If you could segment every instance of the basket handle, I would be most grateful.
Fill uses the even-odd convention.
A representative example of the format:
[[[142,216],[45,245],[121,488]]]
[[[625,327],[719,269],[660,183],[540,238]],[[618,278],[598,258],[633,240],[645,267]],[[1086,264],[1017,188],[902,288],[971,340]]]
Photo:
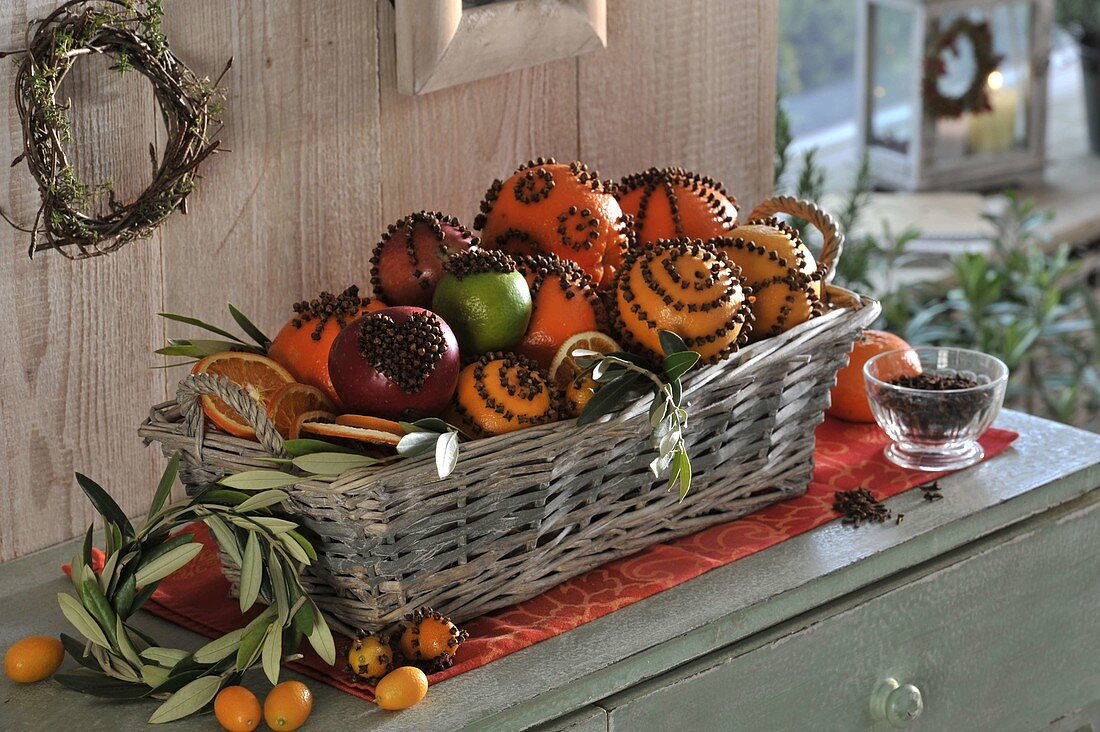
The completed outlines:
[[[183,416],[187,434],[195,438],[196,455],[201,455],[202,442],[205,422],[200,397],[206,395],[219,397],[255,430],[257,441],[271,454],[278,457],[284,457],[283,439],[268,416],[265,409],[241,387],[225,377],[217,377],[210,374],[193,374],[180,381],[176,396],[180,411]]]
[[[823,269],[823,280],[825,284],[830,284],[835,275],[837,263],[843,251],[844,236],[834,218],[814,203],[789,196],[775,196],[760,202],[749,216],[749,220],[771,216],[780,213],[804,219],[821,232],[824,242],[819,264]]]

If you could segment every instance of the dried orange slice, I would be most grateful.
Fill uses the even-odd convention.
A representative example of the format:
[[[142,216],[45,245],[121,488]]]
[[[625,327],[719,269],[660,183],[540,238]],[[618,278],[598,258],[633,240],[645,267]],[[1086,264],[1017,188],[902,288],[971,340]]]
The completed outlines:
[[[596,331],[587,331],[575,335],[566,340],[558,350],[553,360],[549,373],[552,381],[557,387],[564,389],[572,382],[580,376],[583,370],[576,362],[572,354],[574,350],[581,349],[593,351],[603,354],[621,351],[622,349],[616,341],[606,334]]]
[[[273,395],[267,405],[268,415],[283,438],[288,438],[299,414],[309,411],[335,412],[335,406],[325,393],[316,387],[293,382],[282,387]]]
[[[289,438],[293,440],[300,439],[305,423],[333,423],[335,419],[335,415],[331,412],[323,410],[314,410],[304,412],[298,415],[289,431]]]
[[[253,353],[228,351],[210,355],[200,360],[192,369],[192,374],[204,373],[226,378],[245,389],[251,397],[265,408],[280,389],[295,380],[287,370],[268,357]],[[249,438],[256,436],[254,429],[238,414],[217,396],[203,395],[201,401],[205,416],[220,429],[235,436]]]
[[[358,428],[392,433],[400,437],[404,435],[405,431],[398,422],[378,417],[354,414],[342,414],[335,418],[336,424]]]
[[[367,429],[337,424],[328,424],[320,422],[306,422],[301,425],[302,431],[321,436],[333,438],[342,438],[379,445],[396,446],[400,440],[402,436],[386,431]]]

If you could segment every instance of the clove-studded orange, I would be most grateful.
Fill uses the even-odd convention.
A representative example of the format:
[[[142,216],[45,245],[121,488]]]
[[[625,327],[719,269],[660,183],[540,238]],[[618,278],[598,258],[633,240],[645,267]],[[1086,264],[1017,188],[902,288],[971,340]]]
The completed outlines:
[[[603,306],[590,283],[590,278],[573,262],[551,255],[523,255],[515,257],[517,268],[526,279],[531,292],[532,308],[530,320],[525,334],[514,350],[536,362],[540,368],[549,369],[562,344],[576,334],[601,330],[604,324]]]
[[[423,665],[427,671],[432,672],[444,669],[452,665],[455,654],[461,644],[468,636],[466,632],[458,628],[450,619],[428,607],[421,607],[405,618],[405,627],[398,639],[398,648],[405,659]]]
[[[355,676],[374,684],[394,668],[394,653],[389,641],[382,637],[375,634],[359,632],[348,651],[348,668]]]
[[[338,295],[323,291],[315,298],[298,302],[293,305],[294,315],[278,333],[268,350],[268,355],[290,372],[297,382],[320,388],[330,400],[338,401],[328,370],[329,351],[343,326],[364,314],[384,308],[386,305],[377,299],[360,297],[358,286],[352,285]]]
[[[630,241],[631,230],[613,193],[613,185],[602,180],[582,163],[559,164],[552,158],[539,158],[523,164],[509,179],[495,181],[485,195],[474,227],[481,232],[481,245],[486,248],[502,249],[511,254],[552,254],[576,262],[592,279],[597,288],[609,288]]]
[[[456,425],[475,437],[482,437],[501,434],[559,420],[559,396],[551,384],[547,373],[525,357],[510,353],[487,353],[475,362],[466,366],[460,374],[452,412],[448,415]]]
[[[729,232],[727,236],[713,240],[715,245],[740,267],[746,283],[753,293],[752,310],[756,320],[749,340],[778,335],[822,312],[821,293],[822,271],[794,228],[775,218],[755,219]]]
[[[710,243],[683,238],[646,243],[629,253],[617,280],[616,299],[620,336],[629,349],[655,359],[663,355],[658,332],[666,329],[679,335],[690,349],[698,352],[704,362],[713,363],[726,357],[745,342],[751,323],[751,316],[739,269]]]
[[[616,194],[624,213],[632,217],[632,224],[639,242],[651,242],[682,237],[708,239],[725,235],[737,224],[738,213],[736,199],[726,191],[719,181],[678,168],[654,168],[622,178]]]

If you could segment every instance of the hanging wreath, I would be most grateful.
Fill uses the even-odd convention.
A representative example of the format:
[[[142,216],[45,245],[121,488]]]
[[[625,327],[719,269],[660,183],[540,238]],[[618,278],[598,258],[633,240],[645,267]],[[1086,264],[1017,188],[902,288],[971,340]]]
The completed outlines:
[[[24,149],[11,165],[24,160],[39,189],[41,204],[32,226],[25,228],[5,217],[13,226],[31,234],[29,254],[53,248],[67,257],[80,259],[109,253],[134,240],[146,238],[177,208],[186,213],[186,197],[194,189],[197,166],[219,148],[215,129],[223,95],[218,87],[232,60],[215,82],[197,77],[172,53],[161,30],[161,0],[148,0],[139,7],[133,0],[71,0],[28,27],[26,47],[0,56],[23,54],[15,79],[15,103],[23,128]],[[150,144],[153,182],[131,202],[118,202],[110,183],[89,184],[79,180],[63,146],[73,140],[67,113],[70,103],[57,100],[62,81],[80,57],[94,53],[111,55],[117,72],[137,71],[151,82],[168,137],[158,162],[156,149]],[[105,213],[93,214],[88,209],[106,199]]]
[[[1003,56],[994,51],[992,33],[988,22],[977,22],[963,16],[956,19],[944,32],[932,35],[923,62],[923,73],[922,88],[926,112],[936,118],[956,118],[967,112],[982,113],[992,110],[987,84],[988,76],[1000,66]],[[945,96],[940,89],[939,82],[946,75],[947,69],[944,54],[949,51],[955,56],[959,56],[958,42],[963,38],[968,39],[973,49],[975,60],[974,74],[966,90],[959,96]]]

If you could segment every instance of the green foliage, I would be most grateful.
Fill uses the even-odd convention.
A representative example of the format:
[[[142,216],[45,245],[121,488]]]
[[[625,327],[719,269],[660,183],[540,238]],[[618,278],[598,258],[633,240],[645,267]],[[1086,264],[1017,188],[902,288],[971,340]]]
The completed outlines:
[[[212,354],[228,351],[246,351],[265,355],[272,341],[245,315],[230,303],[228,307],[231,315],[236,323],[256,343],[254,345],[220,327],[190,316],[173,313],[158,313],[159,316],[167,320],[193,326],[230,340],[212,339],[188,339],[170,338],[167,345],[155,351],[158,355],[188,357],[195,360],[176,362],[168,366],[187,365]]]
[[[222,687],[237,683],[244,672],[260,662],[272,685],[278,681],[281,660],[294,653],[304,636],[326,663],[336,663],[334,642],[325,620],[300,583],[299,572],[317,556],[295,522],[274,516],[270,510],[289,499],[285,492],[269,490],[227,501],[228,490],[206,489],[184,503],[164,505],[178,471],[179,456],[172,458],[155,491],[147,519],[136,529],[108,493],[94,481],[78,473],[78,482],[104,522],[105,551],[102,569],[92,569],[92,526],[87,532],[81,552],[72,560],[71,579],[77,594],[59,593],[58,602],[63,615],[85,640],[62,635],[63,646],[85,670],[54,675],[58,683],[81,692],[113,699],[157,698],[164,701],[148,721],[155,723],[174,721],[204,709]],[[244,613],[261,598],[267,606],[243,631],[233,631],[192,652],[163,647],[128,623],[131,617],[153,593],[161,581],[190,563],[203,549],[190,533],[179,533],[180,528],[196,520],[207,524],[223,550],[241,566],[240,605]]]
[[[790,164],[790,146],[794,140],[789,116],[782,105],[782,96],[777,94],[776,105],[775,151],[774,162],[774,187],[778,190]]]
[[[1071,260],[1071,250],[1066,244],[1051,248],[1039,232],[1051,217],[1009,193],[1007,209],[1000,215],[987,217],[997,230],[992,254],[964,254],[952,259],[954,281],[934,290],[934,299],[911,311],[911,317],[891,324],[911,342],[971,347],[1000,357],[1010,368],[1009,403],[1065,422],[1093,426],[1100,411],[1100,313],[1095,294],[1078,276],[1079,264]]]
[[[1095,0],[1057,0],[1056,9],[1057,22],[1084,44],[1093,48],[1100,48],[1100,3]]]
[[[579,348],[572,353],[578,363],[600,385],[578,419],[578,425],[590,424],[603,416],[620,410],[635,402],[648,388],[654,395],[648,415],[651,429],[650,444],[658,456],[648,465],[655,478],[667,473],[669,490],[677,489],[680,501],[684,500],[690,490],[692,469],[684,438],[688,417],[687,410],[682,406],[683,394],[681,378],[697,364],[700,358],[699,353],[689,350],[683,339],[673,332],[661,330],[659,336],[664,356],[660,365],[652,364],[633,354],[622,352],[604,354]]]
[[[948,345],[978,349],[1002,359],[1012,371],[1007,400],[1008,405],[1065,422],[1096,428],[1100,417],[1100,306],[1095,293],[1082,281],[1068,246],[1051,247],[1040,233],[1051,217],[1009,193],[1005,212],[985,217],[994,226],[993,249],[989,254],[963,253],[951,259],[951,276],[943,281],[898,282],[897,273],[909,257],[908,246],[920,233],[913,229],[895,233],[884,223],[881,235],[849,236],[837,268],[836,284],[879,298],[884,312],[877,326],[895,332],[914,345]],[[842,231],[851,232],[859,222],[871,193],[865,158],[837,216]],[[804,155],[793,194],[819,200],[829,183],[812,150]],[[786,148],[777,148],[776,158],[790,159]]]

